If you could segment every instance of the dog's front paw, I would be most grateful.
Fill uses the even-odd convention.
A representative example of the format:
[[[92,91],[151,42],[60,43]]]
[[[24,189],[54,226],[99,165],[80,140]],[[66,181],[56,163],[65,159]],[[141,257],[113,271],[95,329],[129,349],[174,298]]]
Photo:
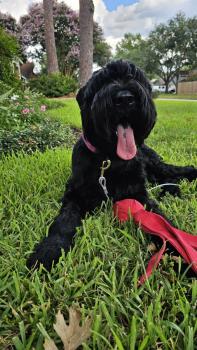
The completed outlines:
[[[41,264],[49,271],[50,271],[53,263],[57,263],[61,255],[61,249],[63,249],[67,252],[69,250],[69,246],[70,246],[69,242],[64,239],[63,240],[59,237],[54,236],[51,236],[47,237],[40,243],[36,246],[34,251],[30,256],[27,261],[27,266],[29,269],[32,268],[38,268]]]
[[[187,178],[189,181],[193,181],[193,180],[197,179],[197,168],[196,168],[192,166],[188,167],[189,169],[187,176]]]
[[[167,194],[168,193],[172,195],[173,196],[181,197],[181,193],[179,185],[167,185],[163,187],[159,195],[159,198],[161,198]]]

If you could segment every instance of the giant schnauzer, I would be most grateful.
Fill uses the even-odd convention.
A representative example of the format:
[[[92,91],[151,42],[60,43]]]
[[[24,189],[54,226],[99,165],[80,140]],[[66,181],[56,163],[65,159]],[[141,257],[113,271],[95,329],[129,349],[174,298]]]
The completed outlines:
[[[106,201],[106,194],[113,202],[132,197],[145,205],[147,209],[157,213],[161,213],[155,201],[149,198],[146,188],[146,182],[161,184],[166,183],[177,183],[183,179],[193,180],[197,178],[197,170],[192,166],[181,167],[167,164],[163,162],[156,152],[144,144],[156,121],[156,110],[151,95],[151,87],[143,72],[133,64],[127,61],[119,60],[108,64],[103,68],[95,72],[85,86],[80,89],[77,95],[77,99],[81,112],[83,135],[74,146],[72,158],[72,174],[67,184],[60,212],[50,227],[48,237],[44,238],[35,248],[27,263],[28,267],[38,266],[42,263],[46,269],[50,269],[53,263],[57,262],[63,248],[67,253],[72,246],[76,230],[87,212],[91,213],[95,208],[101,205],[102,201]],[[107,189],[104,182],[99,183],[102,164],[106,165],[110,159],[111,164],[104,174],[104,181],[106,178]]]

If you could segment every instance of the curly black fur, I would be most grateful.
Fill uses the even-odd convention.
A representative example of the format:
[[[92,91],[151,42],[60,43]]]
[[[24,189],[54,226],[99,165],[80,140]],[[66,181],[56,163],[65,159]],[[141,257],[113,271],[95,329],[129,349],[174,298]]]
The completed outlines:
[[[151,87],[143,72],[133,64],[120,60],[109,63],[103,68],[94,73],[85,86],[78,91],[77,99],[81,112],[84,137],[97,149],[96,153],[91,152],[86,146],[81,137],[74,147],[72,159],[72,175],[67,184],[60,212],[49,229],[48,237],[38,244],[27,262],[28,267],[37,266],[41,263],[49,270],[53,262],[57,262],[61,254],[62,247],[67,252],[71,248],[76,230],[87,212],[91,212],[107,198],[98,182],[102,162],[107,159],[111,159],[111,166],[105,173],[109,195],[113,202],[127,198],[133,198],[146,205],[147,209],[158,213],[162,213],[156,203],[149,198],[146,188],[146,181],[159,184],[169,182],[178,183],[182,178],[191,181],[197,178],[197,169],[191,166],[184,167],[169,165],[163,162],[156,152],[145,145],[144,141],[152,130],[156,120],[156,111],[151,96]],[[136,156],[130,160],[124,160],[117,156],[117,125],[121,125],[125,128],[129,127],[133,130],[137,152]],[[130,100],[125,99],[125,103],[117,97],[126,91],[129,96]],[[173,189],[169,186],[168,190]]]

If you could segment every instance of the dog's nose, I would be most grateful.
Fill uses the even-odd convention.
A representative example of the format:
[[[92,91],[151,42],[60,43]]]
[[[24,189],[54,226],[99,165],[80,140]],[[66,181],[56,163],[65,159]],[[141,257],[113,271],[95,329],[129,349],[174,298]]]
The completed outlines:
[[[126,105],[124,104],[132,105],[134,102],[134,97],[130,91],[126,90],[121,90],[123,91],[119,91],[116,95],[115,100],[115,104],[118,105]]]

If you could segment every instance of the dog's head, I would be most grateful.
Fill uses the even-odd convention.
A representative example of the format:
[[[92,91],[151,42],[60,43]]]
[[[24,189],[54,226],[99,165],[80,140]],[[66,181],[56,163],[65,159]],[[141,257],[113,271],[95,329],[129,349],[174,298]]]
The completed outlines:
[[[151,87],[143,72],[133,64],[127,61],[120,60],[113,61],[94,73],[85,86],[80,89],[77,95],[77,100],[81,111],[83,131],[85,138],[99,150],[104,153],[112,157],[117,156],[125,160],[131,159],[135,156],[137,147],[141,145],[149,134],[155,123],[156,117],[156,111],[151,96]]]

